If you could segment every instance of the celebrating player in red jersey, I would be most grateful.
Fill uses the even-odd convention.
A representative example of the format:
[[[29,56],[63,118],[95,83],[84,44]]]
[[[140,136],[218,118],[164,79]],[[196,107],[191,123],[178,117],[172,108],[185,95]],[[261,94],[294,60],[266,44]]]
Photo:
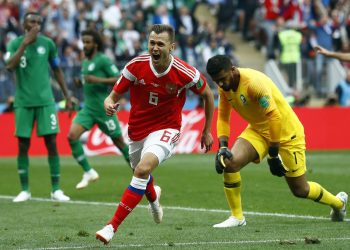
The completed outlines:
[[[122,75],[105,101],[104,105],[107,115],[114,115],[118,106],[118,101],[126,91],[130,91],[130,100],[131,106],[128,132],[130,140],[129,150],[131,166],[134,170],[134,174],[128,187],[124,193],[113,217],[102,229],[96,232],[96,237],[106,244],[110,242],[114,234],[122,222],[141,200],[144,194],[147,198],[154,221],[159,224],[162,220],[163,211],[159,203],[161,188],[153,185],[154,179],[151,174],[156,167],[171,156],[180,136],[182,109],[186,99],[186,90],[189,89],[203,98],[205,110],[205,123],[201,139],[201,146],[206,152],[210,150],[213,143],[213,139],[210,130],[214,107],[213,95],[205,79],[197,69],[172,56],[171,52],[174,48],[174,29],[168,25],[152,25],[148,42],[149,54],[139,56],[131,60],[122,71]]]

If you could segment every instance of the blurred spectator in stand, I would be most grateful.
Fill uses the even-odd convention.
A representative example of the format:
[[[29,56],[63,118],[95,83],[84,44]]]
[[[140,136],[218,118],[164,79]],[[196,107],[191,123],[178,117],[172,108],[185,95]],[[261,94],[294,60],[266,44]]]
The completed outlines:
[[[277,34],[277,40],[280,48],[279,61],[283,70],[285,71],[288,77],[288,84],[290,87],[295,89],[296,85],[297,64],[301,62],[301,50],[302,34],[298,31],[296,29],[292,28],[286,26],[285,21],[283,17],[279,17],[277,20],[277,26],[279,30]]]
[[[140,37],[140,33],[136,30],[135,30],[133,21],[129,19],[125,21],[126,26],[125,29],[123,32],[122,38],[123,38],[125,45],[127,49],[127,53],[130,58],[135,56],[136,54],[135,47],[134,49],[134,44],[139,41]]]
[[[281,13],[288,27],[300,28],[302,23],[303,18],[302,17],[302,12],[301,7],[298,0],[285,0],[283,4],[282,11]]]
[[[234,64],[237,65],[238,65],[238,61],[234,54],[234,52],[235,48],[233,43],[229,41],[225,35],[225,31],[220,29],[215,32],[214,36],[217,42],[218,46],[219,46],[225,49],[224,50],[225,55],[229,56]]]
[[[4,53],[1,49],[0,52],[0,103],[5,102],[7,101],[7,97],[15,94],[15,88],[14,79],[10,72],[7,71],[5,67],[4,54]],[[12,39],[8,39],[10,40],[15,39],[16,35],[12,33],[8,33],[5,39],[5,43],[10,34],[11,34]]]
[[[349,40],[350,38],[350,11],[346,16],[344,23],[345,23],[345,30],[347,35],[346,39]],[[348,45],[349,47],[349,44]]]
[[[81,32],[82,31],[86,29],[88,24],[87,15],[87,9],[91,9],[91,5],[90,3],[86,3],[82,0],[77,0],[76,3],[76,11],[74,15],[74,21],[75,25],[74,26],[75,30],[74,31],[77,36],[78,37]]]
[[[175,28],[177,27],[176,24],[174,17],[170,14],[169,15],[167,7],[164,3],[157,8],[156,13],[153,17],[153,24],[166,24],[170,25]]]
[[[238,1],[239,4],[242,9],[240,13],[239,13],[241,21],[241,34],[243,39],[247,41],[253,40],[254,36],[254,32],[256,24],[254,18],[255,12],[259,5],[259,1],[255,0],[241,0],[243,1]]]
[[[341,26],[343,21],[339,11],[337,9],[333,9],[330,14],[331,18],[330,20],[331,22],[332,29],[333,49],[336,51],[338,51],[342,49],[343,47],[341,33]]]
[[[200,43],[207,42],[211,39],[212,34],[214,34],[216,29],[212,23],[205,20],[198,22],[198,28],[196,34],[196,43]]]
[[[188,39],[193,33],[193,29],[194,25],[192,21],[192,18],[189,13],[189,8],[188,10],[187,6],[183,6],[179,8],[178,33],[179,46],[180,46],[182,54],[181,57],[184,61],[188,61],[187,47]]]
[[[263,41],[259,42],[262,44],[266,46],[266,55],[268,59],[273,59],[275,58],[274,51],[274,39],[276,28],[276,21],[277,19],[280,15],[282,11],[282,0],[266,0],[263,7],[264,19],[262,23],[260,24],[260,28],[261,28],[265,37],[262,37]]]
[[[58,22],[58,29],[62,35],[63,39],[68,43],[72,43],[76,41],[77,37],[75,31],[75,21],[74,16],[70,11],[69,7],[67,5],[63,5],[59,10],[57,14]]]
[[[216,55],[225,55],[225,48],[221,46],[219,46],[216,39],[214,38],[212,38],[207,45],[202,50],[202,60],[203,62],[207,62],[210,58]]]
[[[338,102],[340,106],[350,106],[350,71],[348,68],[346,77],[344,80],[340,81],[336,88],[335,92],[337,96]]]
[[[74,92],[74,96],[79,99],[82,99],[82,93],[81,89],[76,87],[74,83],[74,78],[80,76],[80,65],[78,53],[73,47],[73,46],[68,44],[64,49],[62,54],[60,57],[61,68],[68,88],[69,89]]]
[[[136,32],[137,30],[140,33],[148,31],[146,30],[147,26],[145,21],[144,12],[141,10],[136,10],[135,13],[133,20],[134,25]]]
[[[0,36],[1,38],[0,43],[0,47],[2,51],[4,51],[5,45],[3,41],[3,39],[8,31],[8,21],[11,15],[10,10],[7,5],[5,0],[1,0],[0,3]]]
[[[13,112],[14,110],[14,96],[10,95],[10,97],[9,95],[6,101],[6,106],[3,111],[4,113],[7,112]]]
[[[135,54],[135,56],[141,55],[147,53],[147,50],[144,49],[140,40],[138,40],[133,43]]]
[[[121,24],[121,16],[122,18],[121,10],[119,2],[119,0],[116,0],[114,4],[113,5],[111,0],[105,0],[103,1],[104,5],[103,14],[103,19],[105,26],[105,28],[114,30],[119,28]]]
[[[187,36],[185,48],[186,54],[186,62],[190,64],[191,65],[197,65],[197,68],[202,71],[203,69],[204,71],[204,65],[202,61],[200,59],[194,39],[194,36],[190,35],[188,36]]]
[[[230,0],[221,0],[223,1],[218,1],[218,10],[216,15],[217,23],[217,29],[221,29],[225,30],[231,25],[232,19],[232,18],[235,14],[235,8],[234,1]]]
[[[318,45],[323,47],[328,50],[333,51],[333,41],[332,36],[333,32],[331,23],[327,15],[323,15],[318,19],[320,20],[314,24],[311,28],[314,34],[311,41],[312,46],[314,47]],[[315,58],[316,70],[315,74],[316,74],[315,78],[314,87],[317,95],[321,97],[327,94],[327,87],[325,86],[323,81],[324,67],[328,60],[323,54],[317,53]]]

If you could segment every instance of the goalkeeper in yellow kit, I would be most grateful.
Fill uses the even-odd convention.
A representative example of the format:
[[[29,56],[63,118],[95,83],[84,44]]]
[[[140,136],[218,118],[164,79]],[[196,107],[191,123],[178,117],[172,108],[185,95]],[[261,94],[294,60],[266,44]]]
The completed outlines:
[[[306,181],[305,138],[303,126],[294,112],[271,79],[261,72],[251,69],[234,67],[228,56],[218,55],[209,59],[206,68],[209,75],[218,86],[219,98],[218,108],[217,131],[220,148],[217,152],[215,166],[218,173],[223,173],[225,194],[232,214],[227,220],[213,226],[219,228],[243,226],[246,222],[242,212],[241,195],[241,181],[240,170],[250,162],[259,163],[266,157],[272,174],[280,177],[284,176],[289,188],[296,197],[308,199],[331,206],[331,221],[343,221],[346,214],[346,206],[348,195],[344,192],[340,192],[335,196],[329,192],[318,183]],[[247,128],[241,133],[230,150],[228,144],[230,133],[230,115],[233,108],[248,124]]]

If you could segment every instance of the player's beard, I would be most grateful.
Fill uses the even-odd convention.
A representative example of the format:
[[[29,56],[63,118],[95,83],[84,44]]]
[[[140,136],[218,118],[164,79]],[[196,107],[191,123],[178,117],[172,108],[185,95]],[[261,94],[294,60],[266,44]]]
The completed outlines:
[[[91,58],[92,54],[93,56],[94,50],[95,49],[84,49],[84,51],[85,57],[90,58]]]
[[[231,90],[231,87],[228,85],[222,85],[221,87],[225,92],[226,90],[226,92]]]

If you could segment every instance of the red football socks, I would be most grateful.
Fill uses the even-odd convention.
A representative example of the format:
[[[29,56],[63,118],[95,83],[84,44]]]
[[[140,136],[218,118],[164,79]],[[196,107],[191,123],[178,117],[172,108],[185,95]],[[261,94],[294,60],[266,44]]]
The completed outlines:
[[[145,195],[148,200],[148,201],[153,202],[156,200],[156,193],[154,187],[154,179],[152,175],[151,174],[149,182],[147,183],[146,192],[145,190]]]
[[[143,196],[142,194],[135,192],[134,187],[133,189],[130,185],[124,192],[123,194],[120,202],[113,217],[109,223],[107,224],[111,224],[116,232],[118,227],[129,214],[137,205],[141,200]]]

